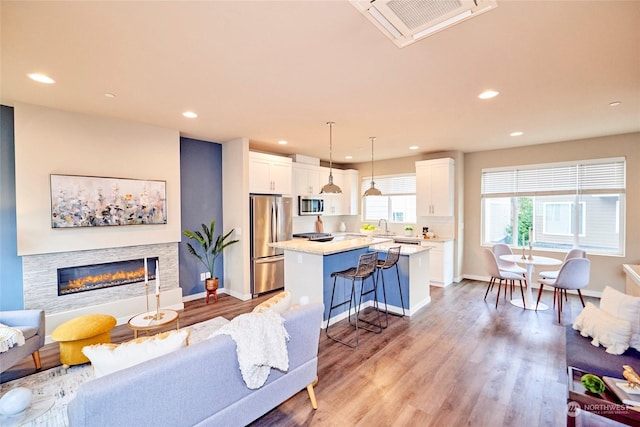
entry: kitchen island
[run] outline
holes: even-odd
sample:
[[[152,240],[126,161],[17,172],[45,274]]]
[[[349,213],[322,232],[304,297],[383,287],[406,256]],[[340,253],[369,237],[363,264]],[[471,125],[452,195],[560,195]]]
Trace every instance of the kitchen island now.
[[[297,302],[306,297],[310,301],[324,302],[325,307],[324,320],[327,320],[333,286],[331,273],[357,266],[360,254],[375,251],[385,255],[389,247],[401,245],[401,251],[398,266],[404,303],[405,312],[410,316],[430,302],[429,281],[429,247],[397,244],[387,238],[365,237],[354,235],[336,236],[333,241],[321,242],[298,239],[274,243],[270,245],[284,250],[285,289],[291,292],[293,301]],[[385,271],[386,294],[389,312],[402,313],[399,291],[394,269]],[[348,299],[351,288],[351,282],[339,278],[336,292],[341,292],[341,298]],[[331,320],[339,321],[347,316],[347,308],[343,306],[343,311],[337,315],[335,309]],[[363,307],[372,305],[372,294],[363,303]],[[383,302],[381,289],[379,289],[378,300]],[[361,282],[357,281],[357,293]]]

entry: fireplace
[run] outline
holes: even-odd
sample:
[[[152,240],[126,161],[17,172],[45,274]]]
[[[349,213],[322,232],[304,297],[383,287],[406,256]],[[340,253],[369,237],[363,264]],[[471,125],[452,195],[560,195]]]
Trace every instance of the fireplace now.
[[[62,268],[57,268],[58,290],[59,296],[124,285],[141,282],[145,281],[145,258],[127,260]],[[156,275],[156,264],[158,257],[146,258],[147,270],[147,279],[150,281],[155,279]]]

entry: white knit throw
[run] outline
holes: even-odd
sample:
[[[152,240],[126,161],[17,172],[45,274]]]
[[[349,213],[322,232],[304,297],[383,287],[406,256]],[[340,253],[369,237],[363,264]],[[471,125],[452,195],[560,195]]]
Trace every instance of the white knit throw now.
[[[212,336],[223,334],[229,335],[236,343],[238,360],[242,376],[248,388],[256,389],[264,385],[270,373],[271,367],[287,372],[289,364],[286,342],[290,337],[284,326],[284,318],[278,313],[272,310],[266,310],[261,313],[248,313],[238,316],[216,331]]]
[[[21,346],[25,344],[24,336],[21,330],[0,323],[0,352],[4,352],[8,350],[15,345]]]

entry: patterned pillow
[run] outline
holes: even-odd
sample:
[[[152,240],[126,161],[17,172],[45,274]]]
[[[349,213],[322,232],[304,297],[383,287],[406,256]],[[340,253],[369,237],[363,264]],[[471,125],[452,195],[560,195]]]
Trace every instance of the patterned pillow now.
[[[600,304],[600,309],[605,312],[615,317],[629,321],[631,325],[632,334],[630,342],[630,346],[640,351],[640,297],[636,297],[626,294],[607,286],[602,293]]]
[[[81,350],[92,363],[96,378],[130,367],[162,355],[172,352],[188,345],[188,340],[190,333],[189,329],[183,329],[176,331],[172,331],[166,332],[149,337],[142,337],[120,344],[101,344],[86,346]]]
[[[591,344],[597,347],[601,345],[606,348],[607,353],[618,355],[623,353],[628,349],[631,336],[631,325],[629,321],[617,318],[599,309],[591,303],[587,303],[586,307],[582,311],[576,318],[572,329],[579,330],[582,336],[593,338]]]
[[[275,311],[282,315],[287,311],[288,311],[291,305],[291,291],[283,291],[266,300],[254,308],[252,312],[261,313],[265,310],[270,309]]]

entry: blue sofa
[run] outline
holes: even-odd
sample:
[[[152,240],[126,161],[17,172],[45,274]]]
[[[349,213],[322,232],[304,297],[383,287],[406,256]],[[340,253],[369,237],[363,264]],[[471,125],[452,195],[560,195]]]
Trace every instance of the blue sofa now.
[[[313,390],[312,385],[317,379],[317,359],[320,327],[324,305],[317,303],[290,309],[284,315],[286,329],[291,337],[287,344],[289,356],[289,369],[286,373],[272,369],[265,385],[255,390],[247,388],[239,369],[235,342],[227,335],[217,336],[135,366],[84,383],[79,388],[76,396],[68,405],[69,426],[145,426],[149,425],[182,426],[243,426],[255,420],[305,388],[312,397]]]
[[[32,356],[37,370],[41,368],[39,349],[44,346],[45,338],[45,316],[43,310],[17,310],[13,311],[0,311],[0,323],[22,330],[25,340],[25,344],[20,346],[14,346],[7,351],[0,354],[0,372],[3,372],[26,357]]]

